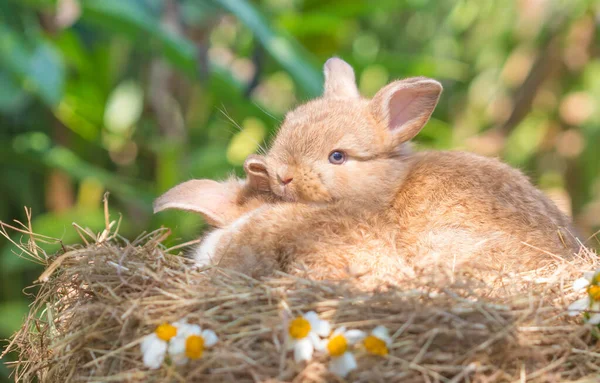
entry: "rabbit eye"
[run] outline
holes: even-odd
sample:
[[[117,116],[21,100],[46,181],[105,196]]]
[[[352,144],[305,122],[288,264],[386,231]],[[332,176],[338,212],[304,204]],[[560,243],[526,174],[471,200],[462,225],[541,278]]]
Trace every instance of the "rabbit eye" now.
[[[343,164],[346,160],[346,155],[344,152],[340,151],[334,151],[330,153],[329,158],[329,163],[334,164],[338,165]]]

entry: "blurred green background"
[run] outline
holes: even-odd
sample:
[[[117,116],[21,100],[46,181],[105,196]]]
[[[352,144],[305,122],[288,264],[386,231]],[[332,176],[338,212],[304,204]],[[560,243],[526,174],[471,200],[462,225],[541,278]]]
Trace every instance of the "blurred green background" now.
[[[240,174],[244,158],[274,134],[285,112],[298,103],[321,94],[323,62],[333,54],[353,64],[361,92],[368,97],[392,79],[420,75],[436,78],[446,86],[432,121],[416,139],[421,147],[463,149],[501,158],[524,171],[566,211],[573,216],[581,231],[590,236],[600,225],[600,43],[600,1],[585,0],[256,0],[0,0],[0,221],[25,220],[24,205],[33,208],[33,230],[72,243],[79,241],[71,222],[99,230],[105,225],[100,202],[105,191],[111,191],[110,205],[114,219],[123,214],[122,235],[131,238],[165,224],[174,230],[170,243],[192,239],[201,233],[203,222],[191,213],[167,212],[154,217],[151,212],[152,199],[177,183],[191,178],[222,178],[233,172]],[[41,273],[38,265],[18,258],[9,242],[0,237],[0,338],[7,338],[18,328],[30,300],[22,291]],[[0,381],[8,378],[9,370],[0,363]]]

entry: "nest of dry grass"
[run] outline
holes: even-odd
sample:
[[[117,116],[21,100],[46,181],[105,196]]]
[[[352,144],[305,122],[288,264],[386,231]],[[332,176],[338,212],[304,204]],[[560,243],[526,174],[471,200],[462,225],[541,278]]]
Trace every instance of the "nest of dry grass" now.
[[[581,317],[568,317],[565,312],[567,305],[579,297],[571,291],[571,284],[582,272],[600,268],[597,255],[585,251],[572,262],[560,261],[530,273],[516,276],[504,283],[519,287],[504,295],[500,289],[493,295],[467,281],[445,286],[424,285],[418,279],[377,293],[356,292],[351,283],[325,283],[280,274],[261,281],[215,268],[206,272],[192,268],[190,261],[178,255],[179,248],[166,249],[161,243],[169,234],[168,229],[161,229],[130,242],[118,236],[114,224],[107,221],[107,228],[99,235],[77,227],[85,245],[65,248],[62,253],[47,257],[35,244],[50,239],[33,233],[30,226],[2,226],[5,236],[11,228],[22,233],[27,240],[18,245],[23,254],[45,264],[46,269],[37,282],[39,291],[21,330],[13,337],[7,351],[18,351],[19,361],[13,364],[15,380],[51,382],[75,381],[130,382],[163,381],[219,381],[228,382],[267,381],[320,382],[340,379],[328,374],[326,357],[318,357],[308,364],[296,364],[284,347],[284,323],[298,313],[314,310],[337,326],[343,325],[368,331],[377,325],[386,325],[394,336],[387,358],[357,354],[358,367],[346,380],[366,382],[478,382],[507,381],[597,382],[600,374],[600,345],[594,335],[592,326],[583,324]],[[165,363],[159,370],[149,370],[143,365],[139,345],[143,336],[153,331],[158,324],[183,318],[215,331],[221,340],[199,360],[182,367]]]

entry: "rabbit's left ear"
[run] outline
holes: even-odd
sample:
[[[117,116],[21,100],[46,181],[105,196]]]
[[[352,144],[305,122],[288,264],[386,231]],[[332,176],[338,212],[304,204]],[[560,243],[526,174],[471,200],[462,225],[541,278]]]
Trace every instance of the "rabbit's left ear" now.
[[[403,80],[395,81],[382,88],[373,98],[370,106],[373,117],[390,133],[395,144],[398,145],[411,139],[418,134],[428,121],[438,102],[443,87],[438,81],[423,77],[416,77]]]
[[[154,213],[169,209],[176,209],[200,213],[210,225],[218,227],[226,226],[239,216],[238,197],[241,186],[239,183],[233,181],[219,182],[211,180],[202,179],[200,180],[192,180],[184,182],[172,188],[154,201]]]
[[[268,171],[266,161],[264,156],[254,154],[249,156],[248,156],[244,163],[244,169],[247,176],[247,182],[253,189],[261,191],[271,191],[270,187]]]
[[[357,98],[361,96],[356,85],[354,70],[350,65],[341,59],[334,57],[327,60],[327,61],[324,65],[324,74],[325,78],[324,91],[324,97],[331,98]]]

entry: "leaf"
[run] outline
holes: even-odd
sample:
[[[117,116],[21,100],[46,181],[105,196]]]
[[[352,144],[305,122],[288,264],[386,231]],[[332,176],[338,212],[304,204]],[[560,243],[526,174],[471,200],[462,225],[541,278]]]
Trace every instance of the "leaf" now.
[[[33,91],[39,95],[46,103],[52,106],[56,106],[60,101],[64,90],[65,76],[65,71],[61,56],[54,47],[47,43],[39,43],[31,57],[27,71],[24,76],[26,84],[33,87]]]
[[[109,0],[87,0],[82,3],[82,20],[90,22],[105,28],[111,32],[116,31],[138,40],[143,44],[158,42],[165,57],[173,64],[183,70],[189,75],[195,75],[197,62],[197,53],[194,44],[184,37],[168,31],[160,22],[158,16],[152,14],[142,3],[135,1]]]
[[[316,69],[309,54],[295,41],[290,37],[274,31],[270,26],[266,19],[261,15],[254,5],[245,0],[212,0],[217,4],[234,15],[254,33],[257,38],[274,59],[283,67],[287,70],[298,85],[302,89],[306,96],[315,97],[322,93],[322,89],[323,79],[320,71]]]
[[[12,77],[20,82],[24,90],[36,95],[44,102],[52,107],[56,106],[62,98],[66,74],[61,56],[53,46],[41,38],[35,38],[31,40],[26,40],[11,30],[0,25],[0,64]]]

